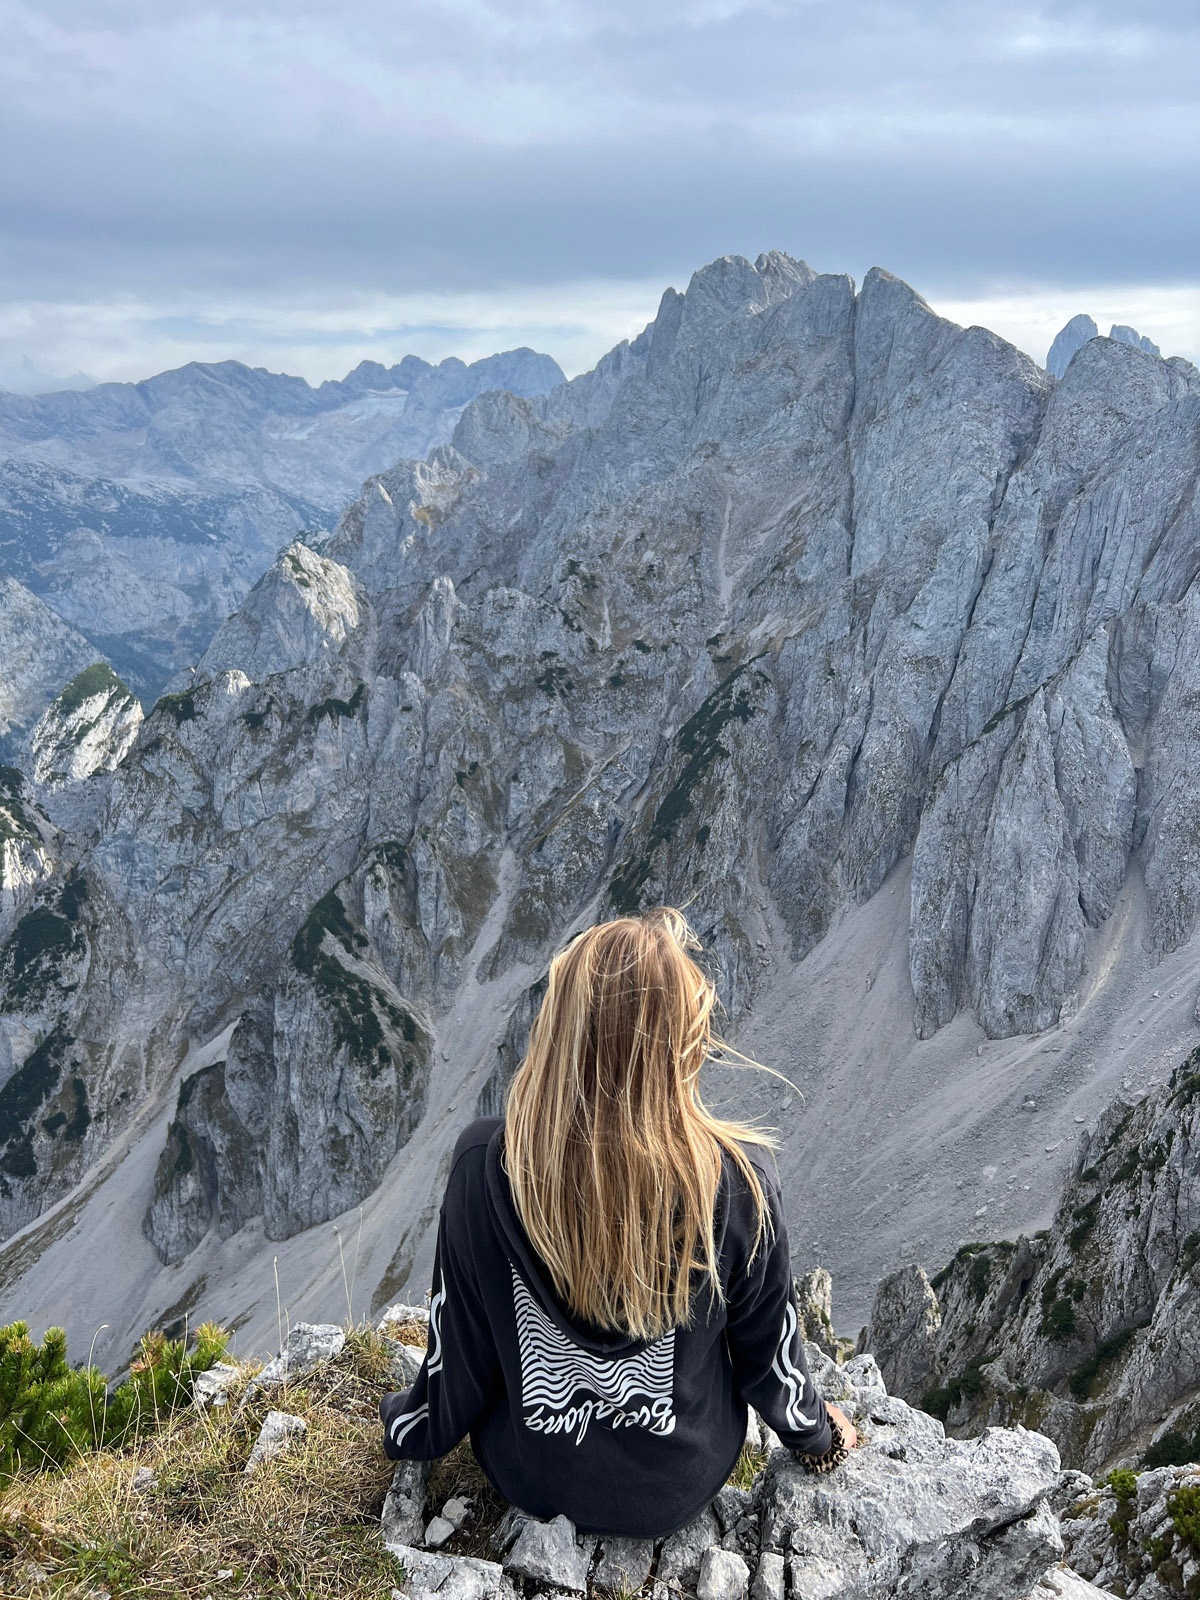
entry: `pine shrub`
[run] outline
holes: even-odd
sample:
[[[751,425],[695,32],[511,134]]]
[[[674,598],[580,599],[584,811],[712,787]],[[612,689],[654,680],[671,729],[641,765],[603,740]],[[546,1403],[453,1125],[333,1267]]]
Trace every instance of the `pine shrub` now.
[[[177,1409],[191,1402],[194,1377],[225,1355],[228,1334],[215,1324],[203,1323],[197,1330],[192,1348],[157,1331],[144,1335],[127,1379],[110,1392],[104,1375],[93,1366],[73,1370],[68,1364],[66,1333],[60,1328],[48,1329],[40,1345],[30,1338],[26,1322],[18,1321],[0,1328],[0,1487],[22,1473],[57,1467],[90,1450],[121,1446],[155,1429]]]

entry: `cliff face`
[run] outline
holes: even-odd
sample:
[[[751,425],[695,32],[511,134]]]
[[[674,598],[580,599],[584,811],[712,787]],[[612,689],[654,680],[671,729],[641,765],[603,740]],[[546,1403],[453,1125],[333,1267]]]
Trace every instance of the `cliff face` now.
[[[48,707],[65,683],[96,660],[96,652],[85,637],[67,624],[39,598],[14,579],[0,575],[0,753],[10,759],[22,738]]]
[[[1200,1095],[1200,1049],[1179,1066],[1167,1085],[1136,1103],[1111,1106],[1082,1151],[1049,1230],[1011,1243],[968,1245],[930,1282],[917,1266],[882,1283],[865,1339],[892,1386],[923,1400],[958,1431],[974,1432],[984,1423],[1021,1421],[1054,1437],[1067,1462],[1093,1471],[1118,1462],[1156,1466],[1195,1460],[1200,1453]]]
[[[285,550],[212,642],[195,674],[154,706],[119,768],[49,810],[68,829],[60,873],[29,915],[53,914],[69,868],[81,890],[70,935],[39,957],[39,989],[6,997],[2,1019],[18,1092],[1,1208],[16,1229],[91,1170],[82,1217],[121,1167],[125,1209],[144,1219],[149,1243],[123,1235],[142,1302],[172,1304],[207,1276],[240,1305],[266,1305],[251,1268],[264,1245],[362,1205],[364,1284],[381,1297],[426,1263],[441,1162],[470,1106],[496,1104],[551,951],[583,921],[664,900],[686,902],[714,954],[727,1007],[747,1039],[792,980],[805,1017],[821,1013],[803,974],[905,891],[886,986],[877,963],[855,974],[840,1011],[876,1018],[878,1062],[834,1113],[858,1125],[889,1050],[965,1086],[978,1050],[992,1095],[1032,1029],[1072,1028],[1148,958],[1109,939],[1118,897],[1143,876],[1147,948],[1156,961],[1189,940],[1200,899],[1191,823],[1196,744],[1199,396],[1194,369],[1109,340],[1090,341],[1059,384],[990,332],[947,324],[902,282],[875,270],[860,288],[775,254],[717,261],[665,297],[652,327],[589,374],[539,400],[490,393],[466,408],[451,443],[372,479],[331,537]],[[912,1146],[848,1170],[820,1124],[791,1117],[787,1154],[862,1264],[897,1249],[904,1216],[862,1224],[891,1184],[913,1197]],[[56,1040],[61,1078],[85,1083],[92,1120],[74,1143],[47,1128],[26,1056],[36,1038]],[[33,1229],[0,1260],[14,1305],[75,1249],[60,1227],[53,1247]],[[946,1140],[999,1139],[965,1107]],[[1080,1067],[1084,1096],[1112,1067],[1093,1053]],[[821,1185],[864,1183],[852,1205]],[[1054,1175],[1042,1170],[1029,1207],[1042,1204]],[[950,1213],[937,1173],[923,1187]],[[820,1042],[798,1055],[833,1061]]]

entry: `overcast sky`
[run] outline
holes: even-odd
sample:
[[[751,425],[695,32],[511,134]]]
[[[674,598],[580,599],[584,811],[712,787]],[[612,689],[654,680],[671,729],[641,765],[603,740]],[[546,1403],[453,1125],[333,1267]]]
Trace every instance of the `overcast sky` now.
[[[652,317],[660,294],[714,256],[780,247],[829,272],[887,266],[958,321],[984,321],[1041,359],[1056,327],[1077,311],[1136,325],[1170,352],[1200,359],[1200,197],[1197,180],[1200,13],[1194,1],[1078,6],[824,0],[251,0],[0,0],[0,374],[9,382],[22,362],[57,375],[136,378],[185,360],[232,357],[317,379],[341,374],[362,357],[477,355],[523,343],[547,350],[575,373]]]

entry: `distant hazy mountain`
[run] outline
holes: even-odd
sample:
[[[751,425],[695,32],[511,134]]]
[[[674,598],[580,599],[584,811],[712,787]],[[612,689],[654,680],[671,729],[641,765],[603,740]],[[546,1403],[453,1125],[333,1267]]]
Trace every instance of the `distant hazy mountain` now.
[[[69,679],[96,661],[96,651],[89,641],[16,580],[0,575],[0,758],[10,755],[16,739],[35,723]]]
[[[189,365],[140,382],[39,395],[0,394],[0,570],[19,580],[92,641],[142,694],[152,698],[169,676],[198,658],[209,639],[285,544],[300,530],[331,527],[367,477],[448,439],[465,405],[487,389],[505,389],[524,397],[545,393],[564,379],[553,359],[523,348],[467,364],[453,357],[435,366],[410,355],[392,368],[365,361],[343,380],[312,387],[306,381],[231,362]]]
[[[1057,378],[1061,378],[1074,354],[1090,340],[1099,336],[1099,330],[1093,318],[1085,313],[1072,318],[1057,334],[1047,355],[1046,368]],[[1108,337],[1117,342],[1127,344],[1156,356],[1161,354],[1159,347],[1152,341],[1128,325],[1112,324]]]

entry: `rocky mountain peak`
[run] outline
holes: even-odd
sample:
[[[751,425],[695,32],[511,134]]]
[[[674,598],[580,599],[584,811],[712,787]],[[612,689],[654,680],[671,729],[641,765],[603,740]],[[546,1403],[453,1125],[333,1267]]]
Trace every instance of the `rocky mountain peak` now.
[[[33,779],[47,791],[78,783],[97,772],[112,770],[131,748],[143,719],[142,705],[107,663],[94,663],[70,681],[43,715],[29,736]]]
[[[1046,369],[1056,378],[1062,378],[1077,351],[1091,341],[1099,337],[1099,330],[1093,318],[1086,314],[1079,314],[1072,318],[1059,332],[1052,343],[1046,359]],[[1155,343],[1128,325],[1112,324],[1107,338],[1115,342],[1131,346],[1157,357],[1162,353]]]

